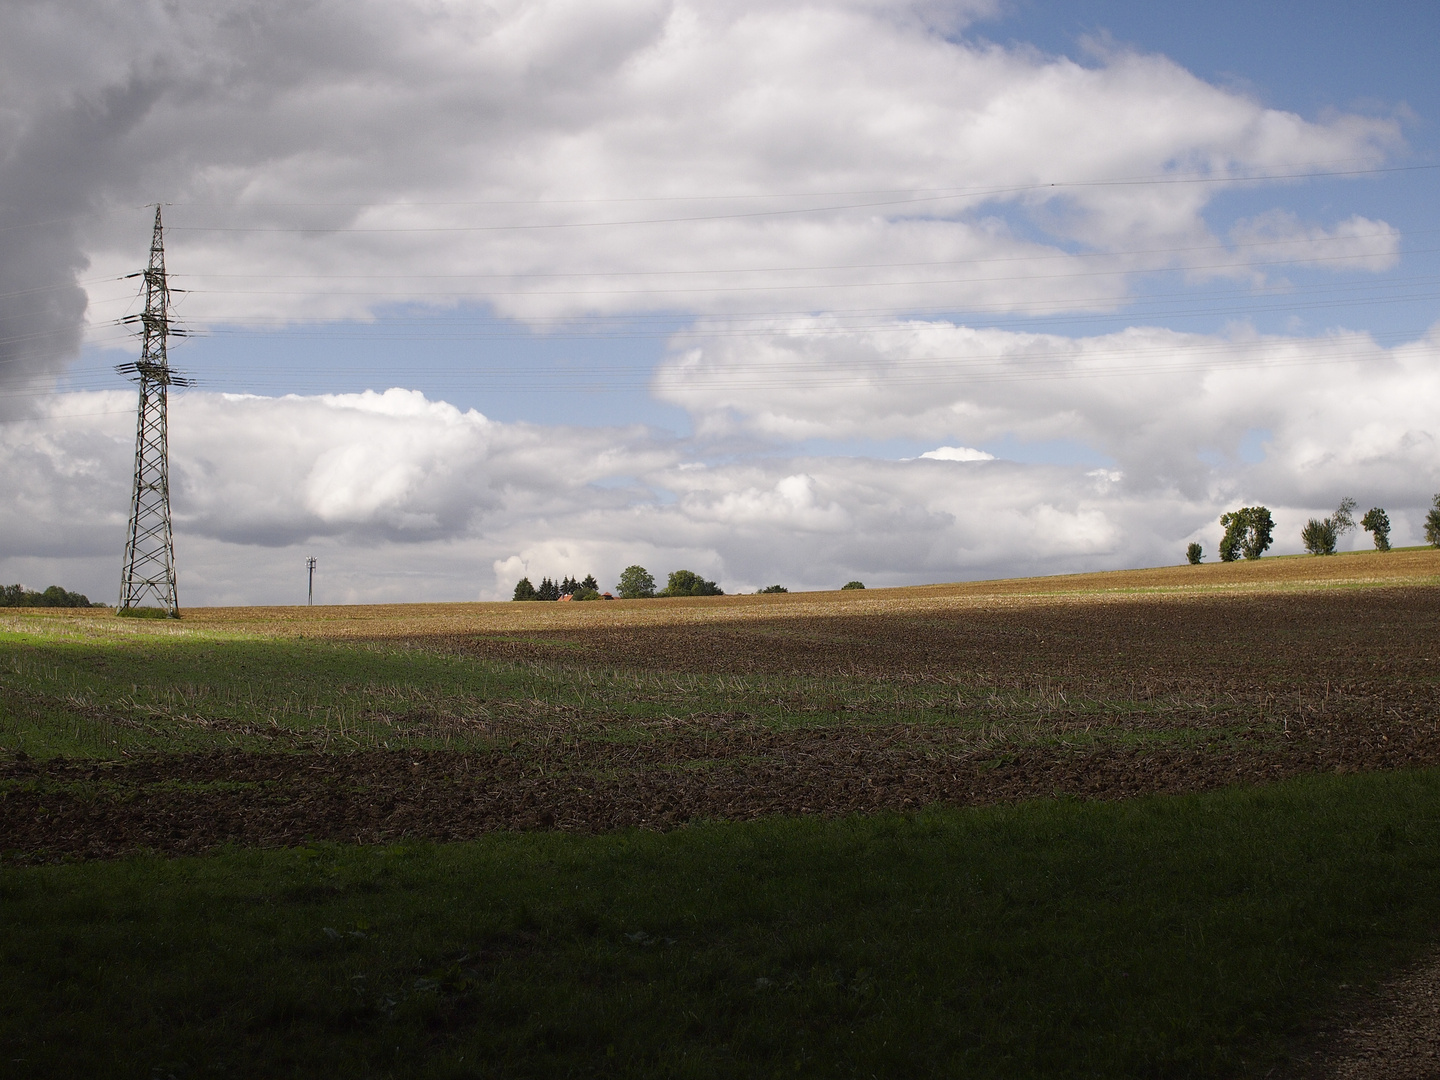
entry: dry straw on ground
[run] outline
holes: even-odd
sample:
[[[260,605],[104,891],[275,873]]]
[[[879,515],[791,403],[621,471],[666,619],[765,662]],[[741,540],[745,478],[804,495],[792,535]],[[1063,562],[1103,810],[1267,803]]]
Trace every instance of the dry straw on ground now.
[[[188,608],[179,626],[270,635],[300,635],[333,638],[390,638],[450,634],[599,629],[609,627],[660,626],[873,615],[916,615],[1074,603],[1092,604],[1145,596],[1193,597],[1383,585],[1404,586],[1440,583],[1440,550],[1425,548],[1382,553],[1362,552],[1323,558],[1303,556],[1101,573],[869,590],[579,603],[471,603],[265,607]],[[55,619],[106,619],[104,608],[76,615],[66,608],[39,612]],[[176,627],[148,622],[133,624],[138,632],[165,632]]]

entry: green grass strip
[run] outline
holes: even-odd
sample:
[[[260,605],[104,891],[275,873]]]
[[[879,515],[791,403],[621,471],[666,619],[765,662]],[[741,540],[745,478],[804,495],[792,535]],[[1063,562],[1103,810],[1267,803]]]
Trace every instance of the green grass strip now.
[[[417,1076],[1227,1077],[1264,1074],[1306,1024],[1335,1006],[1342,985],[1377,979],[1433,943],[1440,914],[1440,774],[1410,773],[1311,778],[1264,789],[1108,804],[1048,802],[984,810],[698,825],[667,834],[503,835],[460,845],[230,852],[204,858],[7,869],[0,873],[0,1073],[18,1076]]]
[[[236,749],[249,750],[487,749],[513,741],[516,721],[558,725],[580,738],[598,734],[575,726],[575,717],[604,718],[604,739],[634,738],[638,726],[666,718],[742,712],[759,724],[780,729],[844,722],[976,724],[1044,714],[1059,704],[1052,691],[1005,692],[931,683],[895,683],[858,677],[648,672],[537,662],[509,662],[386,645],[285,640],[178,640],[60,641],[0,634],[0,753],[22,751],[33,758],[66,757],[116,759],[125,754]],[[1088,707],[1102,722],[1133,708],[1136,702],[1076,699],[1065,706]],[[437,715],[461,721],[450,726],[425,723]]]

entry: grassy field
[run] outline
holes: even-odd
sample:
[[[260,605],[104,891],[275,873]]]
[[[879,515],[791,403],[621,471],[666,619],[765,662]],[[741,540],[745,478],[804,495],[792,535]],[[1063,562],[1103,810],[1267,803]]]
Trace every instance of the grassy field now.
[[[1440,784],[1432,773],[1295,780],[1268,790],[1113,803],[1045,802],[1002,808],[834,819],[799,818],[576,838],[554,833],[507,834],[455,845],[326,846],[12,870],[0,876],[3,1070],[13,1076],[740,1076],[1264,1076],[1310,1019],[1433,940],[1440,869]]]
[[[102,611],[7,611],[0,621],[0,1069],[8,1075],[745,1075],[1262,1076],[1360,988],[1425,952],[1440,931],[1440,552],[1430,549],[892,590],[580,604],[479,604],[192,610],[179,621],[120,620]]]

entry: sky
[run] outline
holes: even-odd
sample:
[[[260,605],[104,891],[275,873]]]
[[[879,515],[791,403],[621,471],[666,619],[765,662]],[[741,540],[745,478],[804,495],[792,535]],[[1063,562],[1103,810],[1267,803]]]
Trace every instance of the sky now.
[[[1440,484],[1440,83],[1432,75],[1440,12],[1432,2],[1162,5],[1103,0],[692,2],[685,0],[225,0],[205,5],[15,2],[0,11],[0,503],[0,578],[112,599],[117,593],[134,448],[135,389],[113,370],[139,352],[127,326],[158,203],[180,324],[170,361],[196,383],[170,397],[171,485],[181,606],[305,602],[306,557],[317,557],[317,603],[507,599],[519,577],[595,576],[608,588],[626,565],[697,571],[729,591],[897,585],[1180,563],[1191,540],[1215,559],[1223,511],[1263,503],[1277,519],[1275,553],[1300,552],[1300,528],[1347,497],[1389,511],[1396,545],[1422,542],[1422,518]]]

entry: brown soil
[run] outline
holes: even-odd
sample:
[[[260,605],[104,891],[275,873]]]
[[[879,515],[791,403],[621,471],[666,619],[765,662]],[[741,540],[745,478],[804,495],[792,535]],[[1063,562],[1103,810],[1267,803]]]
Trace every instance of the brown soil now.
[[[553,706],[533,716],[532,702],[490,703],[484,722],[431,709],[382,718],[413,736],[470,723],[492,748],[465,752],[249,753],[230,751],[134,757],[116,763],[0,761],[0,851],[25,860],[110,857],[130,851],[197,852],[223,844],[282,846],[310,839],[373,842],[403,837],[460,839],[499,829],[666,827],[694,819],[984,804],[1058,794],[1107,799],[1259,782],[1316,771],[1440,766],[1440,586],[1410,586],[1180,595],[950,596],[957,588],[876,591],[872,600],[766,605],[773,597],[741,597],[729,609],[693,602],[588,606],[580,624],[486,630],[488,616],[427,622],[387,608],[339,636],[401,641],[408,647],[571,665],[673,673],[673,712],[642,722]],[[688,676],[728,673],[807,676],[780,705],[800,726],[776,731],[742,713],[698,714],[683,687]],[[849,678],[905,683],[939,716],[953,712],[958,723],[896,724],[881,700],[872,717]],[[1399,563],[1351,556],[1344,560],[1288,560],[1289,568],[1395,566]],[[505,618],[534,619],[529,609],[575,606],[510,604]],[[835,701],[824,701],[826,677],[839,680]]]
[[[264,754],[229,752],[134,757],[120,762],[8,760],[0,765],[0,849],[8,859],[27,861],[106,858],[132,852],[194,853],[221,845],[280,846],[315,840],[372,843],[403,839],[460,840],[497,830],[538,828],[588,832],[626,827],[669,828],[697,818],[744,819],[767,815],[916,809],[930,804],[981,805],[1059,795],[1106,800],[1259,783],[1315,771],[1351,771],[1440,765],[1440,733],[1433,722],[1325,720],[1291,724],[1289,732],[1224,730],[1208,745],[1180,748],[1031,746],[1000,754],[958,746],[958,729],[875,726],[769,731],[718,717],[710,727],[639,742],[580,741],[523,746],[488,753],[396,752]]]
[[[1431,955],[1373,992],[1350,999],[1335,1018],[1308,1037],[1283,1074],[1285,1080],[1434,1080],[1440,1076],[1440,956]]]
[[[1031,598],[1024,603],[992,603],[984,606],[790,615],[782,609],[762,619],[721,618],[679,623],[616,621],[583,626],[484,632],[409,634],[398,638],[417,645],[504,659],[695,673],[757,673],[973,683],[1033,688],[1037,680],[1105,693],[1174,692],[1198,699],[1221,700],[1234,691],[1383,692],[1440,677],[1440,586],[1184,597]]]

